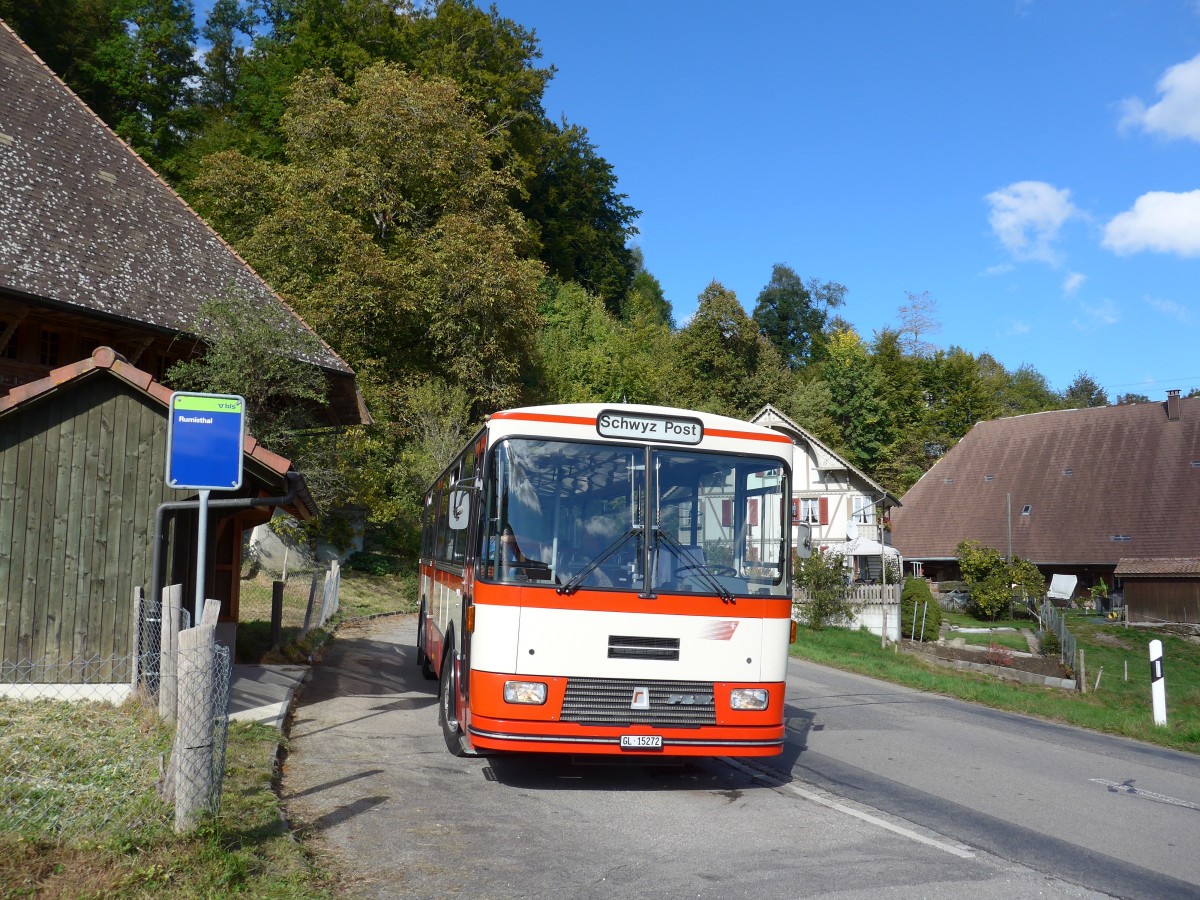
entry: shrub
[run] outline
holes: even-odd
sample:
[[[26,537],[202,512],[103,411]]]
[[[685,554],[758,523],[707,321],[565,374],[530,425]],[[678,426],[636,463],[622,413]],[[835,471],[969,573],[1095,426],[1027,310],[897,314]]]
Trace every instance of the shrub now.
[[[923,641],[936,641],[939,635],[942,618],[942,609],[934,600],[927,582],[921,578],[910,577],[906,579],[901,598],[901,629],[902,637],[911,637],[913,633],[914,612],[915,612],[919,636]],[[920,626],[924,617],[924,628]]]
[[[1044,629],[1038,633],[1039,649],[1040,655],[1044,657],[1057,657],[1061,655],[1061,641],[1059,636],[1056,631]]]
[[[957,556],[961,570],[970,590],[969,611],[978,618],[995,620],[1012,607],[1014,598],[1013,585],[1017,585],[1025,595],[1036,598],[1045,593],[1045,581],[1035,566],[1016,557],[1007,563],[998,551],[974,541],[962,541],[957,548]]]
[[[817,631],[828,624],[849,618],[853,612],[848,596],[848,574],[845,561],[841,555],[818,552],[806,559],[795,558],[796,583],[807,593],[809,601],[805,608],[807,625]]]
[[[384,576],[397,574],[402,566],[400,558],[385,554],[366,550],[353,553],[346,561],[346,568],[376,576]]]
[[[1007,647],[993,642],[989,644],[985,654],[985,659],[988,664],[997,666],[1010,667],[1013,665],[1013,651]]]

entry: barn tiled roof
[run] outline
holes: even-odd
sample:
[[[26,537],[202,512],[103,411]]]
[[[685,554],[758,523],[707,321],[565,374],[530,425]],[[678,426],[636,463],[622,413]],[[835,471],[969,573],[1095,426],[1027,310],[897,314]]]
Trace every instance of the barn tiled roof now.
[[[970,538],[1006,553],[1008,524],[1007,499],[1011,495],[1012,553],[1040,565],[1115,565],[1121,558],[1191,558],[1200,548],[1200,399],[1177,399],[1180,418],[1169,421],[1165,403],[1148,403],[1040,413],[979,423],[903,496],[903,506],[892,513],[895,546],[910,560],[952,559],[959,541]]]
[[[1193,578],[1200,575],[1200,558],[1121,558],[1114,573],[1120,577],[1138,576],[1179,577]]]
[[[151,375],[130,364],[124,357],[107,347],[100,347],[87,359],[57,368],[45,378],[13,388],[6,396],[0,396],[0,421],[19,410],[47,399],[56,392],[68,388],[83,378],[92,377],[98,372],[107,372],[163,406],[165,416],[173,391],[159,382]],[[294,471],[291,461],[269,450],[249,434],[243,438],[243,451],[246,461],[273,475],[285,480],[288,473]],[[297,492],[296,511],[305,519],[313,517],[318,509],[301,477]]]
[[[0,21],[0,288],[108,318],[184,334],[203,334],[198,311],[204,301],[236,291],[257,301],[262,315],[282,328],[311,330],[199,216],[169,187]],[[350,367],[320,339],[310,362],[338,375],[353,377]]]

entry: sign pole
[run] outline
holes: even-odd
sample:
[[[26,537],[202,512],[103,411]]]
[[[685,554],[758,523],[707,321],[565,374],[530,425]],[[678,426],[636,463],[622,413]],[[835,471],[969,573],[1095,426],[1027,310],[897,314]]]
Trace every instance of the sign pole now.
[[[205,587],[209,500],[211,491],[207,489],[198,490],[199,508],[197,542],[197,569],[194,608],[192,622],[193,627],[199,623],[205,600]]]

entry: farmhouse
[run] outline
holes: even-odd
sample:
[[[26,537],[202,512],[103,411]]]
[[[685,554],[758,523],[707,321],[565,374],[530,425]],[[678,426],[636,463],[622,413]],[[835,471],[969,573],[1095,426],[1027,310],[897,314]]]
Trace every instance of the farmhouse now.
[[[956,548],[961,540],[972,540],[1035,563],[1047,578],[1053,574],[1078,575],[1079,591],[1100,583],[1118,587],[1133,572],[1122,559],[1193,559],[1200,544],[1200,523],[1194,513],[1200,506],[1200,398],[1181,398],[1179,391],[1169,391],[1166,401],[1039,413],[978,423],[903,496],[903,507],[892,517],[896,543],[907,561],[933,580],[957,577]]]
[[[817,438],[769,403],[751,418],[751,422],[780,431],[791,439],[793,446],[791,515],[794,547],[801,547],[806,539],[812,549],[838,553],[846,557],[856,580],[874,582],[882,580],[882,559],[884,555],[899,560],[885,523],[888,510],[900,502],[881,486],[830,449]]]

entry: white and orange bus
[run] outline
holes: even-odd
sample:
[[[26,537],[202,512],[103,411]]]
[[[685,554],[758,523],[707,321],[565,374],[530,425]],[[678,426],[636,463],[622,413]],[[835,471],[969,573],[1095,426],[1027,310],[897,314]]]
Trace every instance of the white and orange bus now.
[[[786,436],[765,428],[713,414],[650,406],[575,404],[516,409],[495,413],[435,482],[425,497],[419,588],[418,661],[427,677],[440,679],[439,717],[448,748],[456,754],[500,751],[677,756],[778,754],[784,739],[784,686],[791,631],[791,559],[788,511],[790,443]]]

